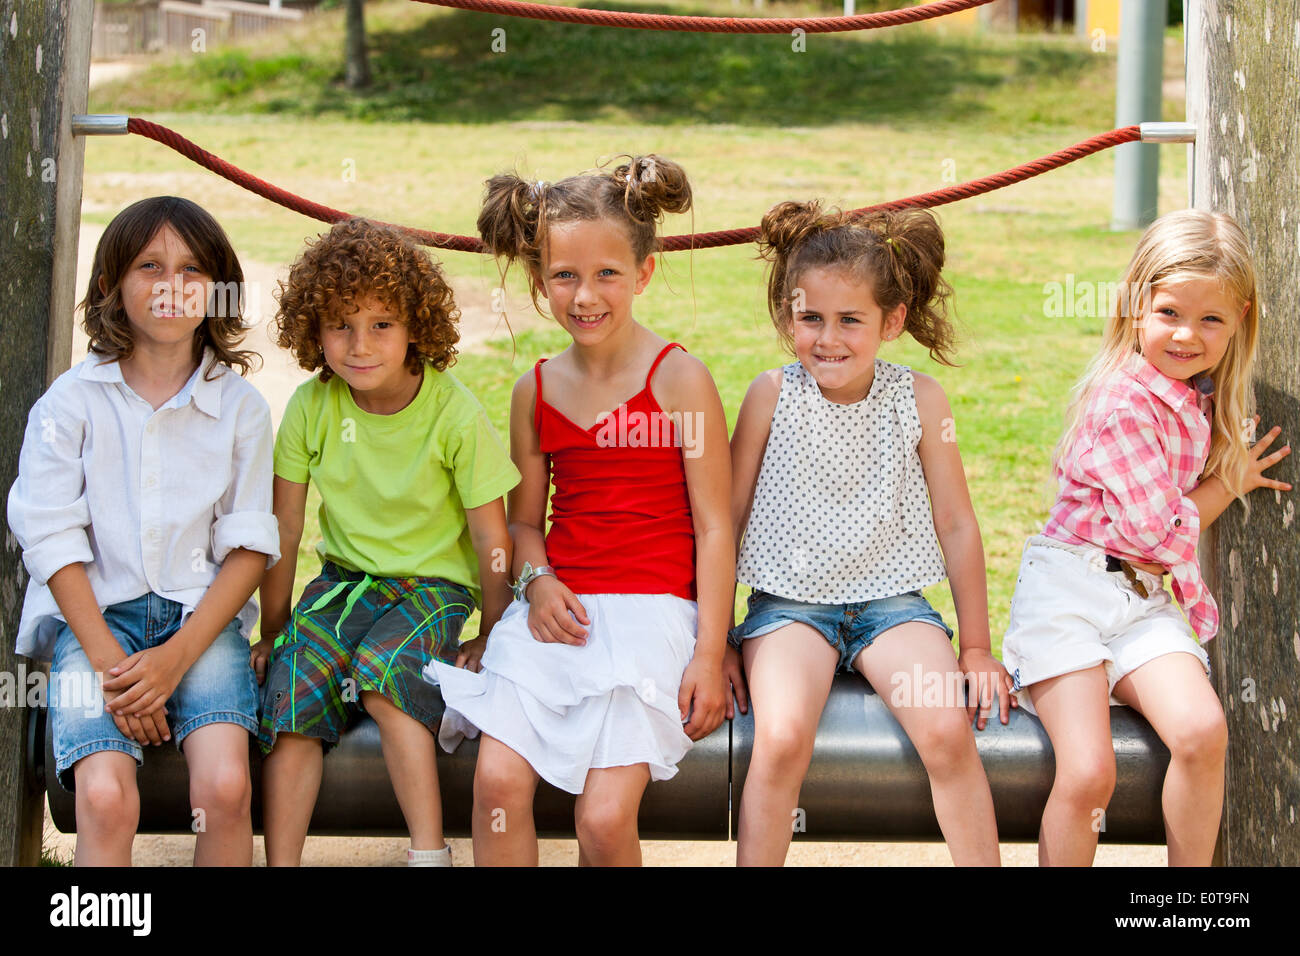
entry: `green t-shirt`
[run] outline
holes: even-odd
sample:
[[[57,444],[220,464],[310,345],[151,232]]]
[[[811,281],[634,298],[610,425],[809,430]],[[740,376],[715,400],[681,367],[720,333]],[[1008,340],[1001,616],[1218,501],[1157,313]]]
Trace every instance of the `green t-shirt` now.
[[[465,511],[504,496],[521,478],[477,399],[449,372],[439,372],[426,364],[420,390],[409,406],[392,415],[370,414],[357,406],[346,383],[336,375],[324,384],[315,377],[299,387],[289,401],[275,442],[274,473],[295,483],[314,482],[322,498],[319,520],[323,540],[317,546],[322,558],[350,569],[384,577],[440,577],[467,587],[481,605],[477,557],[472,546]]]

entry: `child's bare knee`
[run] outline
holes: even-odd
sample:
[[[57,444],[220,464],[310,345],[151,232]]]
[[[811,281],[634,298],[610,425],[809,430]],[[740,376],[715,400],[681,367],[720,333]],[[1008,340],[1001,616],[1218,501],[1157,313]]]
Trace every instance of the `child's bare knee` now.
[[[126,780],[119,774],[109,770],[92,768],[76,776],[76,809],[79,829],[93,829],[100,832],[127,832],[134,833],[138,826],[140,804],[138,791],[133,780]]]
[[[249,769],[246,764],[230,763],[195,770],[192,774],[190,785],[191,806],[196,810],[201,809],[208,815],[215,815],[225,819],[242,817],[250,812],[252,787]]]
[[[753,747],[754,763],[769,770],[785,774],[806,772],[813,751],[815,732],[787,724],[757,730]]]
[[[636,831],[637,808],[629,808],[614,800],[588,800],[576,815],[576,831],[580,843],[589,851],[597,854],[621,845]]]
[[[1225,717],[1219,708],[1201,714],[1191,715],[1178,723],[1166,742],[1173,759],[1190,763],[1221,764],[1226,753],[1227,739],[1227,727]]]
[[[930,774],[953,772],[969,759],[974,751],[971,727],[965,719],[966,712],[961,709],[947,708],[931,712],[920,726],[909,729],[909,738]]]
[[[1091,754],[1074,755],[1063,760],[1058,756],[1053,793],[1073,806],[1089,809],[1103,808],[1107,806],[1115,788],[1116,778],[1116,766],[1113,753],[1098,752]]]
[[[475,804],[481,810],[491,811],[498,808],[519,808],[527,805],[531,800],[534,784],[526,775],[495,762],[480,760],[476,768],[473,787]]]

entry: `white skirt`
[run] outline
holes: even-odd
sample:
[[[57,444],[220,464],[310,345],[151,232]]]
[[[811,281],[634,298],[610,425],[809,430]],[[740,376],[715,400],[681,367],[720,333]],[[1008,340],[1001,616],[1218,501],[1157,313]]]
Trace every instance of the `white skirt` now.
[[[523,756],[542,779],[570,793],[581,794],[589,769],[647,763],[652,780],[670,779],[692,742],[684,732],[677,700],[682,676],[694,653],[697,624],[697,603],[669,594],[579,594],[590,622],[585,646],[538,642],[527,628],[528,603],[514,600],[493,630],[478,674],[433,660],[424,670],[425,679],[440,686],[446,706],[438,741],[450,753],[465,738],[484,732]]]

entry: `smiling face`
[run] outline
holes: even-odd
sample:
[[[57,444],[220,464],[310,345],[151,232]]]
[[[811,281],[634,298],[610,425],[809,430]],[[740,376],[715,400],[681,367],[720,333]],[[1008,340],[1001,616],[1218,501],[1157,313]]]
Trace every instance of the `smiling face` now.
[[[1248,308],[1226,291],[1215,277],[1194,277],[1161,284],[1153,289],[1149,307],[1145,309],[1138,330],[1138,343],[1143,356],[1160,372],[1170,378],[1183,381],[1214,368],[1223,357]]]
[[[212,281],[189,248],[172,226],[164,223],[131,263],[121,279],[120,297],[136,348],[172,347],[193,344],[195,332],[205,320],[208,288]],[[104,280],[101,276],[100,283],[103,292]]]
[[[411,373],[406,364],[410,335],[408,327],[386,304],[372,296],[363,296],[356,301],[357,311],[350,314],[340,314],[342,310],[322,321],[319,336],[325,362],[331,370],[349,385],[354,399],[363,410],[383,414],[395,412],[408,405],[418,391],[422,376]]]
[[[543,294],[548,300],[552,314],[580,346],[593,346],[607,340],[632,322],[632,300],[643,291],[654,272],[653,255],[638,263],[626,232],[619,224],[603,220],[581,220],[555,223],[549,226],[540,282]]]
[[[797,277],[796,287],[792,292],[791,315],[793,345],[796,357],[812,376],[827,399],[840,404],[851,404],[867,397],[874,377],[874,363],[882,342],[896,339],[903,329],[906,308],[901,304],[887,314],[876,301],[868,283],[841,269],[809,268]]]

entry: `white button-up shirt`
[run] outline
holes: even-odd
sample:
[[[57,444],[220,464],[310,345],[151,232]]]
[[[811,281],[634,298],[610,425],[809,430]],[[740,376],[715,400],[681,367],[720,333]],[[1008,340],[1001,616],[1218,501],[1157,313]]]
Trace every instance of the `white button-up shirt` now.
[[[279,558],[279,534],[272,508],[272,432],[268,403],[253,386],[225,365],[216,365],[210,381],[203,376],[215,360],[210,349],[183,389],[156,410],[125,383],[118,362],[92,355],[59,377],[31,409],[19,462],[19,474],[8,498],[8,521],[30,576],[16,643],[17,653],[40,659],[50,659],[61,615],[46,582],[55,572],[72,563],[84,563],[100,609],[152,593],[183,604],[187,617],[199,603],[231,549],[242,548],[268,554],[268,568]],[[257,605],[251,599],[238,615],[246,637],[257,619]]]

